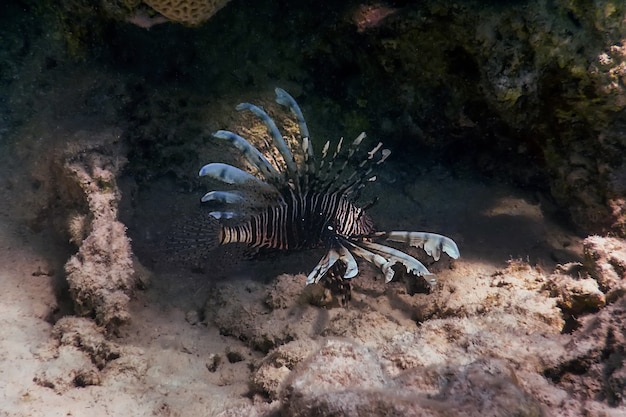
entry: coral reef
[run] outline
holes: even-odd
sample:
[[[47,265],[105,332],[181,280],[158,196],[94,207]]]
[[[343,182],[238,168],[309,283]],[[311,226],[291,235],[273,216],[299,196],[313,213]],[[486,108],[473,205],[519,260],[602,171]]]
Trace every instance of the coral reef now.
[[[623,43],[626,33],[623,17],[626,11],[622,3],[606,0],[583,6],[578,1],[530,2],[476,7],[475,2],[453,2],[432,0],[409,5],[393,11],[383,4],[375,4],[373,13],[383,17],[364,27],[361,7],[346,14],[344,23],[325,33],[328,40],[341,38],[343,42],[332,46],[322,45],[310,56],[308,65],[317,75],[315,88],[342,105],[343,115],[356,108],[379,122],[373,127],[386,137],[411,138],[416,149],[428,150],[457,164],[477,167],[485,173],[537,188],[551,194],[561,209],[583,230],[599,233],[611,230],[624,237],[624,116],[625,108],[623,82],[625,63]],[[342,90],[335,89],[337,74],[359,74],[345,77]],[[398,147],[408,147],[412,144],[403,139]]]

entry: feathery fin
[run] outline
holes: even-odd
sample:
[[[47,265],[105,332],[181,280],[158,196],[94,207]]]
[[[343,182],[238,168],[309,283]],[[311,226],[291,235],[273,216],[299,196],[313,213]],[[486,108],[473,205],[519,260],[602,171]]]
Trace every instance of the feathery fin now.
[[[276,102],[284,106],[288,107],[295,116],[297,120],[303,143],[303,147],[307,156],[308,164],[306,165],[312,165],[313,169],[315,165],[314,160],[315,160],[314,151],[310,141],[310,134],[303,114],[299,106],[293,97],[284,90],[280,88],[275,88],[276,98]]]
[[[166,243],[167,250],[181,254],[197,254],[210,251],[218,247],[221,241],[222,225],[212,216],[204,211],[198,216],[194,216],[193,222],[187,221],[177,224]]]
[[[276,98],[276,102],[284,106],[288,107],[295,116],[298,122],[301,135],[305,138],[309,138],[310,137],[308,128],[303,114],[299,106],[293,97],[288,93],[284,90],[280,88],[275,88]]]

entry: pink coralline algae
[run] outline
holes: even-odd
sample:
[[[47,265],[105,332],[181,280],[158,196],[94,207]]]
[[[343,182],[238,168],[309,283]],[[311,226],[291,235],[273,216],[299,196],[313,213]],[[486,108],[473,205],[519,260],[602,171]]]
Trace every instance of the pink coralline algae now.
[[[378,2],[377,4],[359,6],[353,13],[351,17],[352,22],[357,26],[357,31],[360,33],[372,28],[378,27],[385,18],[397,12],[400,9],[389,7]]]

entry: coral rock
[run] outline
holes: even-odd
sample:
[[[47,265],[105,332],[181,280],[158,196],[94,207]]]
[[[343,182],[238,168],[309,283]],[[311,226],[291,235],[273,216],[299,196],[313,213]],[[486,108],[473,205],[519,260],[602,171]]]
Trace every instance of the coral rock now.
[[[620,239],[607,237],[595,236],[590,236],[584,240],[585,267],[589,270],[590,275],[598,282],[601,290],[605,293],[608,303],[616,299],[620,296],[626,293],[626,242]]]
[[[229,2],[229,0],[144,0],[144,2],[170,20],[189,25],[194,26],[198,25],[206,21]]]

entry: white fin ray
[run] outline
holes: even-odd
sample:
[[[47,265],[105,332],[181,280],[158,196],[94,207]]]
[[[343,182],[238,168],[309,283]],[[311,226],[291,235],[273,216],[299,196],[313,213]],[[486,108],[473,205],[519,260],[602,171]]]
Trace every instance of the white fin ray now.
[[[340,258],[341,256],[336,250],[331,248],[307,277],[306,284],[317,283]]]
[[[310,136],[307,124],[303,114],[299,106],[293,97],[284,90],[280,88],[275,88],[276,98],[276,102],[283,106],[288,107],[296,118],[299,126],[299,129],[302,142],[302,149],[304,153],[305,169],[306,167],[305,173],[315,173],[315,157],[313,148],[310,140]]]
[[[345,179],[337,189],[342,192],[348,195],[358,191],[366,186],[366,182],[371,181],[375,181],[376,177],[367,178],[373,173],[374,165],[378,165],[388,158],[391,152],[390,150],[386,149],[381,150],[382,142],[379,142],[374,148],[367,153],[367,158],[363,159],[356,170],[353,171],[349,177]],[[374,162],[374,157],[377,155],[380,150],[381,155],[378,161]]]
[[[288,107],[297,119],[299,126],[300,132],[303,138],[308,138],[310,137],[308,128],[303,114],[299,106],[293,97],[288,93],[284,90],[280,88],[275,88],[276,102],[283,106]],[[311,156],[313,156],[311,149]]]
[[[347,156],[343,163],[337,172],[339,176],[345,169],[348,163],[351,159],[357,150],[359,149],[360,145],[366,136],[366,132],[361,132],[349,147]],[[333,159],[334,159],[337,154],[333,155]]]
[[[297,177],[298,172],[294,157],[292,153],[289,149],[281,133],[273,120],[264,110],[259,107],[249,103],[241,103],[235,107],[238,110],[249,110],[262,120],[270,133],[273,141],[283,158],[289,173],[289,177],[295,180]]]
[[[386,240],[404,243],[414,247],[421,248],[436,261],[440,260],[441,250],[454,259],[458,259],[460,255],[459,249],[453,240],[445,236],[433,233],[421,232],[391,231],[385,235]]]
[[[356,245],[351,242],[348,242],[351,247],[351,251],[358,256],[373,264],[381,270],[385,277],[385,282],[388,283],[394,278],[395,272],[392,268],[395,262],[390,261],[382,256],[378,254],[369,251],[361,247]]]
[[[318,183],[323,184],[327,182],[329,175],[333,172],[333,168],[335,159],[341,150],[342,144],[344,139],[345,138],[341,137],[338,142],[335,150],[332,156],[327,161],[328,152],[330,145],[330,141],[327,141],[323,149],[322,155],[322,159],[319,166],[318,172],[319,172],[317,180]],[[322,173],[322,168],[324,169]]]
[[[322,150],[322,160],[320,166],[321,167],[324,162],[325,159],[330,146],[330,141],[327,141],[324,146]]]
[[[346,271],[343,277],[345,279],[350,279],[356,276],[359,272],[358,267],[356,261],[352,255],[349,250],[342,245],[339,245],[339,249],[340,259],[346,266]]]
[[[212,191],[205,194],[201,199],[203,203],[212,201],[220,203],[229,204],[239,204],[247,201],[243,193],[236,191]]]
[[[409,255],[394,248],[371,242],[362,241],[358,243],[359,246],[364,247],[379,255],[383,256],[390,261],[398,262],[404,265],[407,271],[407,272],[422,276],[428,275],[432,275],[424,265],[420,261]]]
[[[376,163],[376,165],[380,165],[381,164],[390,156],[391,152],[389,149],[383,149],[381,152],[381,157]]]
[[[256,167],[259,171],[262,174],[269,180],[276,180],[281,177],[280,173],[271,164],[259,150],[242,137],[232,132],[223,130],[213,133],[213,137],[227,141],[240,151],[249,163]]]
[[[250,174],[240,169],[224,163],[211,163],[202,167],[199,172],[199,176],[207,176],[219,180],[228,184],[251,184],[268,189],[275,190],[272,186]]]
[[[240,213],[228,211],[211,211],[213,212],[209,212],[209,215],[214,218],[218,220],[223,219],[230,219],[235,218],[240,216]]]
[[[346,266],[346,270],[343,276],[344,279],[350,279],[358,275],[358,266],[355,259],[348,249],[347,249],[341,244],[336,248],[331,248],[309,275],[306,281],[307,284],[317,283],[330,269],[337,261],[342,261]]]

